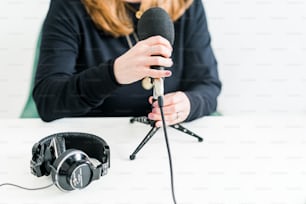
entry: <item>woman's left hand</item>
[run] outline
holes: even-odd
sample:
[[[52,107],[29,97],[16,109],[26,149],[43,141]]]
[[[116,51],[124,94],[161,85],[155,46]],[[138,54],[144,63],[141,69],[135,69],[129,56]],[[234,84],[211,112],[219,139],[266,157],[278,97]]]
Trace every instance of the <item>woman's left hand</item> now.
[[[187,119],[188,116],[190,112],[190,103],[189,99],[185,93],[181,91],[177,91],[179,92],[170,93],[165,95],[163,101],[164,99],[163,113],[164,111],[165,121],[167,126],[176,124],[182,122]],[[156,101],[152,104],[153,99],[154,98],[150,96],[149,101],[152,106],[152,111],[148,116],[149,119],[157,122],[155,124],[157,128],[162,126],[162,119],[160,109],[158,105],[158,102]]]

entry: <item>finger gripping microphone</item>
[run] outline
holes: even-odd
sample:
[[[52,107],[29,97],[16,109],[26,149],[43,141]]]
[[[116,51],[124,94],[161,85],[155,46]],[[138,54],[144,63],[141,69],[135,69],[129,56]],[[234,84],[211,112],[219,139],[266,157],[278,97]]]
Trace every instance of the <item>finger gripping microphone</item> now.
[[[174,42],[174,26],[172,21],[170,17],[167,12],[163,9],[158,7],[154,7],[145,11],[142,15],[138,22],[137,27],[137,33],[140,40],[143,40],[153,36],[158,36],[158,35],[163,37],[169,41],[172,46]],[[154,84],[153,97],[156,101],[158,97],[159,96],[163,96],[164,92],[163,78],[158,78],[160,79],[154,79],[153,85]],[[156,66],[151,66],[152,69],[164,70],[164,67]]]

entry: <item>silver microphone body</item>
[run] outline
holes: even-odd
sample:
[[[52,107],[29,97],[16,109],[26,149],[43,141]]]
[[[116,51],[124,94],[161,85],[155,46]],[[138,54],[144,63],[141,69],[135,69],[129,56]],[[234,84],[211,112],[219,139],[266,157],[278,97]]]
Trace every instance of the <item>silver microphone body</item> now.
[[[159,99],[157,98],[161,96],[163,97],[164,93],[164,79],[162,78],[154,78],[153,83],[153,99],[155,100]]]

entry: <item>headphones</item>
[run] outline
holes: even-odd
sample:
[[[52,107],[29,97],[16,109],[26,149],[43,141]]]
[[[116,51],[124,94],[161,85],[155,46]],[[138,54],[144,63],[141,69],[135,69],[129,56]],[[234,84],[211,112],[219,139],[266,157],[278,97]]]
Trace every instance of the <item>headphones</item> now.
[[[31,173],[38,177],[51,175],[53,182],[60,190],[67,191],[71,191],[75,189],[82,189],[89,185],[93,180],[97,180],[106,174],[110,165],[110,149],[106,142],[101,138],[95,135],[85,133],[71,132],[66,132],[62,133],[59,133],[48,136],[42,139],[33,145],[32,152],[32,158],[30,163]]]

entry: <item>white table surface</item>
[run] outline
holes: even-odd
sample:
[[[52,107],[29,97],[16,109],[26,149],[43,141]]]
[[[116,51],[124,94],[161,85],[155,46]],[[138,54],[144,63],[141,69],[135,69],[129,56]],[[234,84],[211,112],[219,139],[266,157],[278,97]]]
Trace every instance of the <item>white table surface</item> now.
[[[183,125],[203,137],[205,142],[198,143],[196,139],[168,127],[168,131],[174,168],[175,191],[178,204],[306,204],[306,117],[298,116],[290,116],[230,117],[206,117]],[[0,204],[14,203],[31,204],[77,204],[172,204],[169,167],[165,143],[161,129],[137,155],[134,161],[128,160],[130,155],[151,127],[140,123],[129,124],[129,118],[84,118],[82,119],[62,119],[49,123],[45,123],[38,119],[0,119],[0,183],[9,182],[28,187],[40,187],[51,183],[51,177],[37,178],[30,173],[31,148],[34,143],[44,137],[58,132],[75,131],[90,133],[97,135],[105,139],[110,146],[111,156],[111,167],[107,175],[91,183],[86,189],[69,192],[62,192],[54,186],[45,190],[33,191],[28,191],[8,186],[0,187]]]

